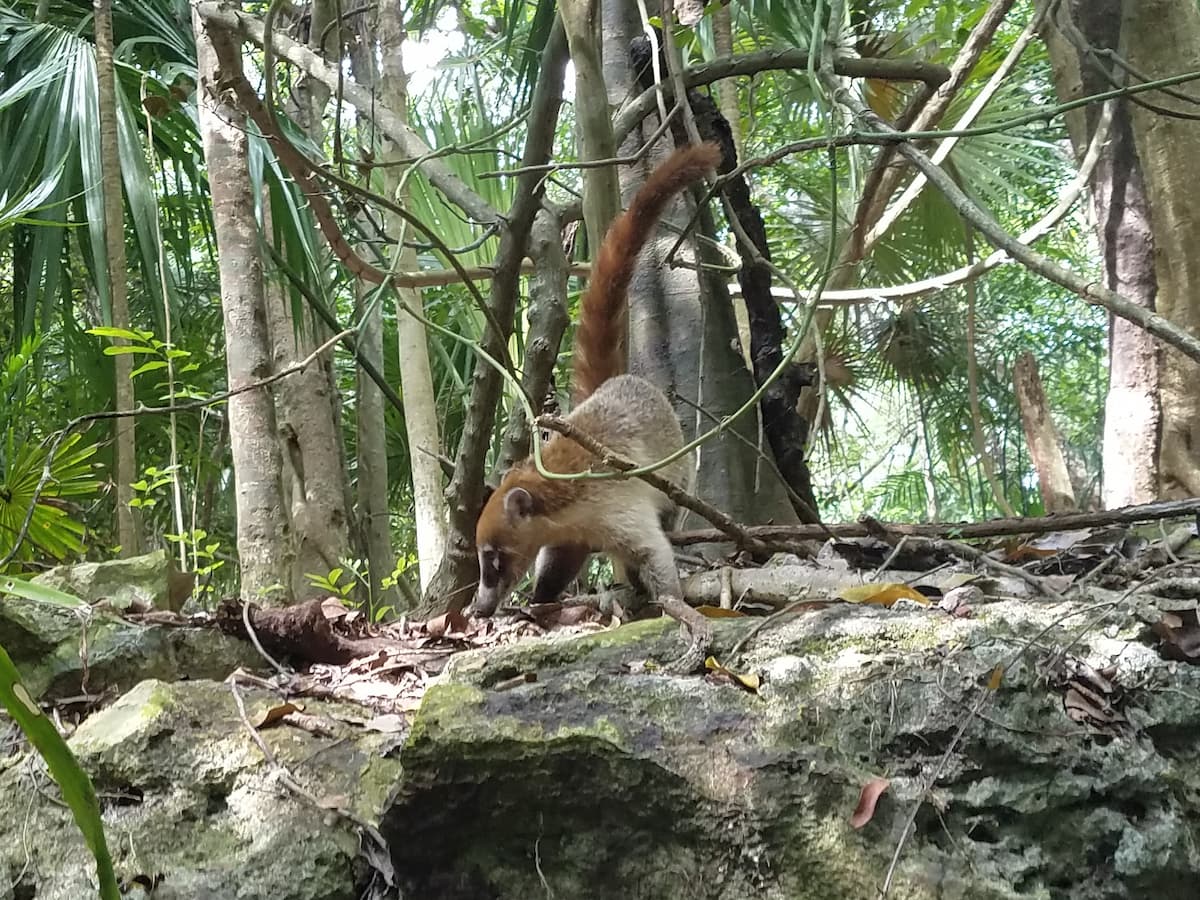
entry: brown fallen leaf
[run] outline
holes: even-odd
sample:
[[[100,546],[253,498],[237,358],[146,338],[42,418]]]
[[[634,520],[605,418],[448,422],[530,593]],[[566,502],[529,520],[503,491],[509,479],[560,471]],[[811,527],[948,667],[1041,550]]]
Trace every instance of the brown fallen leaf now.
[[[250,719],[251,725],[257,729],[269,727],[277,723],[287,715],[302,711],[302,706],[290,702],[285,702],[262,710]]]
[[[938,608],[956,617],[968,617],[971,613],[971,604],[981,602],[984,598],[983,592],[977,585],[969,584],[950,589],[938,604]]]
[[[1158,651],[1163,658],[1194,664],[1200,664],[1200,623],[1196,609],[1161,613],[1158,621],[1151,626],[1151,630],[1160,640]]]
[[[321,611],[325,618],[329,620],[334,620],[346,617],[351,612],[348,608],[344,606],[339,598],[330,596],[321,601]]]
[[[700,605],[695,608],[698,613],[707,618],[717,619],[726,618],[735,618],[746,617],[746,613],[739,610],[730,609],[709,605]]]
[[[857,806],[850,819],[850,823],[853,828],[859,829],[869,822],[873,816],[879,798],[886,791],[890,784],[890,780],[883,778],[874,778],[867,782],[862,788]]]
[[[428,635],[439,638],[451,635],[464,636],[470,631],[470,624],[466,617],[460,612],[450,612],[428,620],[425,624],[425,629]]]

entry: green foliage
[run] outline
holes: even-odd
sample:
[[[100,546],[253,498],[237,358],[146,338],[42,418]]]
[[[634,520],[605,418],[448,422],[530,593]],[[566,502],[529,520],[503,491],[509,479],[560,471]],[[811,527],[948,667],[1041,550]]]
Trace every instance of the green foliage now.
[[[216,572],[225,566],[225,560],[219,558],[221,541],[209,540],[208,532],[202,529],[194,528],[182,534],[166,533],[163,537],[170,543],[183,546],[187,555],[189,569],[195,576],[193,595],[199,598],[210,598],[216,594],[216,587],[212,578]]]
[[[350,608],[367,610],[371,622],[379,622],[394,616],[396,611],[394,606],[380,602],[371,594],[370,567],[366,559],[343,559],[340,566],[334,568],[324,575],[309,573],[305,575],[310,585],[337,598]],[[403,567],[398,563],[395,572],[381,580],[381,586],[385,591],[395,586],[402,575]]]
[[[106,841],[98,802],[90,779],[80,766],[54,725],[43,713],[21,682],[18,671],[4,649],[0,646],[0,702],[45,762],[96,861],[101,900],[119,900],[120,893]],[[62,604],[77,607],[85,605],[79,599],[52,589],[10,578],[0,578],[0,596],[9,593],[39,602]]]
[[[83,550],[84,525],[74,516],[72,500],[93,497],[101,489],[93,461],[98,449],[78,432],[64,439],[53,459],[49,459],[50,441],[40,441],[31,426],[36,420],[35,402],[37,395],[29,381],[34,374],[32,360],[41,342],[36,338],[26,338],[17,352],[5,356],[0,372],[0,559],[12,555],[12,560],[3,571],[14,571],[21,563],[45,558],[60,561]],[[29,524],[23,541],[13,550],[28,516]],[[39,494],[37,489],[49,462],[49,477]]]

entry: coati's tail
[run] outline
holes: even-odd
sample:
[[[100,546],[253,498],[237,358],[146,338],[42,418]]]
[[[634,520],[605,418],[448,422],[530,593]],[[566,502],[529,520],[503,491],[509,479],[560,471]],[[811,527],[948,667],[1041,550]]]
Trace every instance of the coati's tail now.
[[[640,252],[669,202],[682,190],[716,168],[722,152],[716,144],[704,143],[681,147],[656,168],[636,194],[629,208],[613,221],[593,262],[589,284],[582,299],[574,347],[573,397],[575,404],[587,398],[606,380],[622,373],[624,365],[622,322],[625,311],[628,287]]]

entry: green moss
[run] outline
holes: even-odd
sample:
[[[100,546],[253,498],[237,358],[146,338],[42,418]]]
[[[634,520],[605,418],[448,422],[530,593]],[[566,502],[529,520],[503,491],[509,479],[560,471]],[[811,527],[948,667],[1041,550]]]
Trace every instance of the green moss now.
[[[79,728],[70,740],[73,751],[85,753],[102,753],[122,743],[171,709],[170,685],[153,678],[142,682],[106,709],[87,719]]]

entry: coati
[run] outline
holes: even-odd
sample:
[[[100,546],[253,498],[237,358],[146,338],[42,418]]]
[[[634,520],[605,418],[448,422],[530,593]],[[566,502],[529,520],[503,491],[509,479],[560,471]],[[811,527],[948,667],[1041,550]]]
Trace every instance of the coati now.
[[[531,459],[509,469],[485,505],[476,528],[480,578],[473,606],[475,616],[490,617],[533,563],[535,574],[534,603],[554,600],[570,584],[591,552],[604,552],[621,562],[672,616],[687,620],[694,633],[701,618],[683,604],[679,577],[664,526],[674,514],[674,504],[668,497],[639,478],[551,480],[539,474]],[[665,393],[645,379],[624,372],[624,322],[628,288],[638,256],[670,200],[715,168],[722,155],[718,145],[706,143],[679,148],[652,173],[626,210],[614,220],[596,256],[584,297],[574,343],[573,409],[566,420],[608,448],[642,466],[678,451],[684,443],[680,426]],[[573,441],[557,433],[543,445],[542,458],[546,470],[557,473],[585,472],[596,462],[592,454]],[[687,489],[694,466],[690,453],[658,471],[660,475]]]

